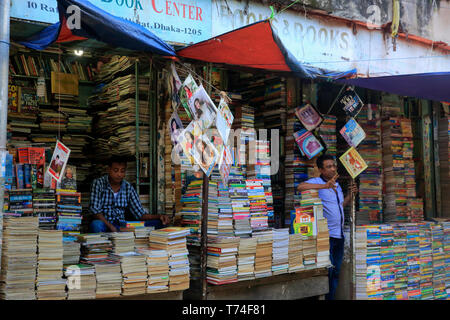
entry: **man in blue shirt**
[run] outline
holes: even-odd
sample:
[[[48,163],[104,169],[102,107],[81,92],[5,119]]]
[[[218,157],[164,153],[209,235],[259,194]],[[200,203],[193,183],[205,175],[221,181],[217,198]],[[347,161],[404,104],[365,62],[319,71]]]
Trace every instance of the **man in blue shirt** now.
[[[165,215],[154,215],[148,214],[144,208],[143,208],[137,193],[130,183],[124,180],[127,164],[125,159],[113,155],[108,162],[108,174],[100,178],[94,180],[91,187],[90,205],[89,210],[94,215],[94,219],[90,225],[90,232],[105,232],[110,231],[115,232],[120,231],[120,222],[125,220],[125,212],[127,208],[136,220],[146,220],[145,226],[153,226],[157,229],[167,225],[169,221],[169,217]]]
[[[318,167],[321,174],[320,177],[310,179],[301,184],[297,187],[299,192],[313,189],[317,190],[323,205],[323,213],[328,225],[330,240],[330,259],[333,267],[329,269],[329,292],[326,298],[333,301],[338,283],[340,269],[344,251],[344,236],[343,232],[344,220],[344,212],[343,208],[351,201],[351,192],[357,192],[356,184],[351,186],[346,197],[344,197],[342,190],[339,184],[336,180],[338,178],[336,162],[333,156],[324,154],[318,157],[316,161]]]

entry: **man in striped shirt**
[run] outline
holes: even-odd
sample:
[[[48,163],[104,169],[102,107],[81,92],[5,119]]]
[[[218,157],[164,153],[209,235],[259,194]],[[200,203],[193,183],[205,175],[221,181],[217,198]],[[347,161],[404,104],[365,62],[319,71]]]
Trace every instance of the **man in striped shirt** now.
[[[145,220],[145,226],[155,226],[155,230],[169,223],[169,217],[165,215],[156,215],[148,214],[141,204],[139,197],[137,193],[130,183],[124,180],[127,165],[126,160],[120,157],[112,156],[108,162],[108,174],[100,178],[94,180],[91,187],[90,205],[89,210],[94,215],[94,219],[90,225],[90,232],[105,232],[109,231],[116,232],[120,230],[120,223],[125,220],[125,211],[128,210],[136,220]]]

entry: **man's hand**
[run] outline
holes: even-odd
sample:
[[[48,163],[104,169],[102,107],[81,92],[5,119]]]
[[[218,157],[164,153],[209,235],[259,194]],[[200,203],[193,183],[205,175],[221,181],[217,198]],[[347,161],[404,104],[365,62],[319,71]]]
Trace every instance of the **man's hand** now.
[[[167,225],[170,221],[170,220],[169,216],[165,215],[160,215],[160,219],[163,224],[163,225]]]
[[[352,193],[354,194],[358,192],[358,186],[355,184],[351,184],[348,189],[349,194],[353,194]]]
[[[327,181],[328,182],[324,185],[327,186],[324,188],[329,189],[330,189],[330,188],[334,190],[336,190],[336,185],[335,187],[336,180],[339,176],[337,173],[334,177]]]
[[[117,228],[113,225],[111,223],[111,226],[108,228],[112,231],[110,232],[118,232]]]

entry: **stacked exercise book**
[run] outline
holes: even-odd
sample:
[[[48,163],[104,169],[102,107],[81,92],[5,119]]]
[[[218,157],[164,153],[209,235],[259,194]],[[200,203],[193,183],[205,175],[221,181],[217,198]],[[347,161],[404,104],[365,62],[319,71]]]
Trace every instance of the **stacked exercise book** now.
[[[82,219],[81,193],[75,192],[66,192],[66,190],[62,191],[57,190],[56,194],[56,198],[58,221],[56,227],[59,230],[63,230],[65,234],[72,233],[79,233],[80,227]]]
[[[233,214],[234,230],[235,236],[242,237],[248,237],[251,235],[252,231],[250,224],[250,204],[246,187],[245,180],[243,177],[243,174],[240,168],[233,166],[230,171],[229,184],[229,192],[232,208]]]
[[[183,206],[181,211],[182,219],[182,226],[190,229],[190,234],[188,238],[188,244],[197,245],[200,243],[201,225],[202,199],[202,180],[194,180],[189,184],[185,193],[181,198],[181,202]]]
[[[256,253],[255,258],[255,278],[267,277],[272,275],[272,258],[273,236],[273,229],[268,229],[266,230],[258,230],[253,233],[253,237],[257,239]]]
[[[120,262],[120,266],[122,273],[122,295],[126,296],[131,295],[136,295],[145,294],[147,289],[147,273],[146,256],[142,254],[132,251],[127,252],[119,253],[115,256]]]
[[[43,189],[33,189],[33,215],[39,217],[39,228],[42,229],[52,230],[55,229],[56,221],[57,219],[55,207],[55,194],[54,190],[50,189],[47,190]]]
[[[302,235],[300,234],[289,234],[289,244],[288,253],[289,259],[288,257],[289,263],[289,273],[291,273],[299,271],[304,269],[303,260],[303,246]]]
[[[246,188],[250,206],[250,224],[253,232],[257,230],[263,230],[268,228],[268,219],[267,206],[265,194],[263,185],[263,181],[258,179],[246,179]]]
[[[147,293],[167,292],[169,289],[169,267],[168,254],[166,250],[140,250],[138,251],[146,256],[147,266],[148,281],[147,288]]]
[[[272,261],[272,274],[275,275],[285,273],[287,273],[289,269],[289,228],[284,228],[280,229],[273,229],[273,238]]]
[[[108,234],[109,239],[112,243],[113,247],[113,253],[116,254],[131,252],[135,250],[135,240],[134,233],[132,232],[112,232]]]
[[[96,281],[95,268],[93,265],[83,264],[78,264],[76,265],[72,265],[64,266],[64,274],[67,280],[67,300],[75,300],[96,299]]]
[[[207,233],[210,235],[217,235],[218,233],[219,222],[218,217],[219,217],[218,198],[218,185],[216,181],[209,180],[208,187],[208,229]],[[200,217],[201,220],[201,214]]]
[[[207,282],[213,284],[218,285],[236,282],[238,281],[237,274],[237,261],[236,256],[238,252],[239,242],[239,237],[226,237],[218,236],[214,237],[208,237],[207,254]]]
[[[238,270],[238,281],[250,280],[255,278],[254,269],[255,271],[255,259],[256,253],[257,239],[253,237],[254,238],[240,238],[238,250],[237,262]]]
[[[316,245],[317,255],[316,264],[317,262],[317,268],[323,267],[327,267],[331,265],[330,255],[329,233],[328,228],[327,219],[317,219],[317,241]]]
[[[218,185],[218,211],[219,209],[218,218],[218,231],[217,235],[222,236],[234,236],[233,225],[233,215],[232,204],[228,187],[221,182]],[[209,226],[208,228],[208,234],[209,232]]]
[[[108,257],[102,261],[100,261],[93,263],[95,265],[96,285],[96,298],[108,298],[117,297],[121,295],[122,289],[122,280],[121,265],[119,259],[118,259],[112,255],[108,255]]]

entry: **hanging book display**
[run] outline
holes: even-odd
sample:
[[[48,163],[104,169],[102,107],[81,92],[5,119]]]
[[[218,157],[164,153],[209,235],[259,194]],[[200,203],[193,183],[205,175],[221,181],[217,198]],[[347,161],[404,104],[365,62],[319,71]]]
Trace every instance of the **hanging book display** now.
[[[306,103],[296,108],[295,113],[298,118],[306,129],[306,130],[310,131],[314,129],[320,125],[323,121],[323,117],[320,114],[312,104]]]
[[[355,178],[362,172],[367,168],[367,165],[363,158],[362,158],[354,147],[352,147],[348,150],[339,158],[341,162],[348,172],[353,179]]]
[[[178,93],[181,105],[182,105],[186,112],[188,114],[190,119],[193,119],[193,116],[190,111],[188,101],[192,98],[194,91],[198,90],[198,86],[195,81],[193,77],[189,74],[187,78],[185,80]]]
[[[347,88],[347,89],[342,92],[337,101],[337,103],[346,114],[351,117],[356,117],[364,105],[364,104],[360,98],[354,90],[350,87]]]
[[[299,148],[303,156],[305,156],[309,159],[311,159],[321,152],[324,149],[317,138],[310,132],[305,129],[301,129],[303,130],[298,131],[293,134],[296,142],[297,142]]]
[[[51,175],[50,176],[58,181],[60,181],[63,172],[64,172],[71,150],[59,141],[57,141],[53,155],[50,162],[50,166],[48,168],[47,173]]]
[[[177,144],[177,141],[181,133],[184,129],[184,128],[180,119],[177,112],[175,110],[169,120],[168,125],[172,143],[175,145]]]
[[[340,131],[341,134],[350,146],[356,148],[359,144],[359,143],[365,139],[366,135],[364,131],[360,125],[356,122],[354,118],[351,118],[344,126]]]

